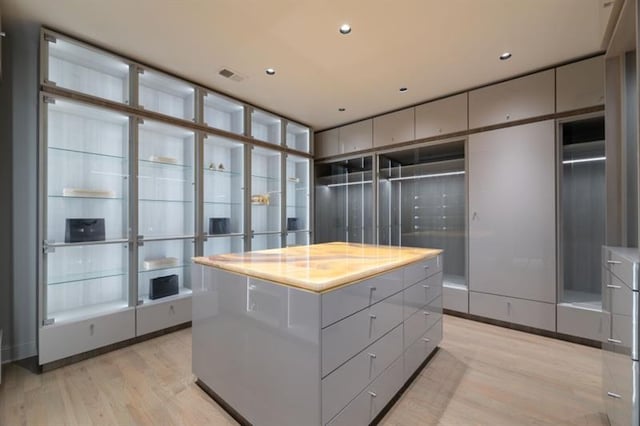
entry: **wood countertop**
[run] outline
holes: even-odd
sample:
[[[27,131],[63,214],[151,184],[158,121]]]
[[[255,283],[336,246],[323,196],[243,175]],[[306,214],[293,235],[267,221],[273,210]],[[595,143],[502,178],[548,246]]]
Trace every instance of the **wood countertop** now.
[[[338,242],[229,254],[193,258],[195,263],[218,268],[237,273],[319,293],[326,292],[351,283],[424,259],[432,258],[443,252],[439,249],[433,249],[371,245]]]

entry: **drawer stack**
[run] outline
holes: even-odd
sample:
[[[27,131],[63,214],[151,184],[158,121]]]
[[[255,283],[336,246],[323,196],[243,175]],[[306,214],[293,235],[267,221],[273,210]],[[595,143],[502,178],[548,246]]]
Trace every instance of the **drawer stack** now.
[[[441,256],[437,256],[322,295],[322,423],[332,425],[367,425],[374,419],[437,346],[442,338],[442,267]]]
[[[607,316],[610,326],[607,339],[603,346],[603,387],[607,412],[612,426],[640,424],[640,409],[636,395],[640,392],[639,333],[639,303],[638,268],[640,257],[637,249],[603,247],[603,315]]]

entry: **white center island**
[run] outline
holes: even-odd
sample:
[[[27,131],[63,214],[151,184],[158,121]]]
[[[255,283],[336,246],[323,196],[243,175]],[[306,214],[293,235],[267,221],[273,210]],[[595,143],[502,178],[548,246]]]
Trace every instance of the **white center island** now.
[[[442,339],[442,269],[441,250],[340,243],[328,243],[235,254],[195,258],[193,270],[193,369],[198,384],[241,423],[266,426],[367,425],[381,415],[394,398],[424,365]]]

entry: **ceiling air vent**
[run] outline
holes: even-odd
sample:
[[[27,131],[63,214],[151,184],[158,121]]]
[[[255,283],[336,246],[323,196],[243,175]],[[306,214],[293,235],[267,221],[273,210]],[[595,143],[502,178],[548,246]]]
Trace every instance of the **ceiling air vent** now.
[[[237,82],[243,81],[246,77],[226,67],[219,70],[218,74],[222,76],[223,77],[230,79]]]

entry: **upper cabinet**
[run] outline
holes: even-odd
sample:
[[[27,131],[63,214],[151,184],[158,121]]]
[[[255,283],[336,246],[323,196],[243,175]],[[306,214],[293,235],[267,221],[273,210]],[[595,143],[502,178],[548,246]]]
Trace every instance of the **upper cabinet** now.
[[[281,133],[282,131],[281,126],[282,122],[280,118],[265,112],[258,110],[253,110],[251,116],[251,134],[253,138],[266,142],[278,145],[281,145]]]
[[[456,132],[467,130],[467,93],[463,93],[458,95],[431,102],[415,107],[415,139],[423,139]]]
[[[129,64],[118,58],[85,46],[80,43],[76,43],[59,38],[49,34],[45,34],[43,47],[47,52],[47,60],[43,67],[43,76],[44,82],[95,97],[125,104],[129,104]]]
[[[206,92],[204,95],[203,108],[204,124],[210,127],[238,134],[243,134],[244,130],[244,107],[241,103],[213,93]]]
[[[374,147],[382,146],[415,140],[415,108],[409,108],[380,116],[373,119],[373,123]]]
[[[147,110],[177,118],[191,121],[195,120],[195,89],[193,86],[174,78],[155,71],[139,68],[139,87],[138,91],[139,101],[139,106]]]
[[[341,154],[340,145],[340,138],[339,140],[340,131],[339,127],[334,129],[328,130],[315,134],[314,147],[314,153],[316,158],[328,157]]]
[[[340,153],[349,153],[373,148],[373,122],[372,118],[367,120],[361,121],[344,126],[339,129],[339,135]]]
[[[554,113],[555,108],[554,93],[555,80],[554,76],[555,70],[549,70],[493,85],[482,88],[469,92],[469,128],[473,129],[550,114]]]
[[[286,146],[292,149],[304,152],[310,152],[310,132],[309,128],[292,122],[287,122],[286,127]]]
[[[604,104],[604,56],[600,56],[567,65],[557,68],[556,81],[556,89],[557,93],[556,102],[556,108],[557,112],[562,112]]]

